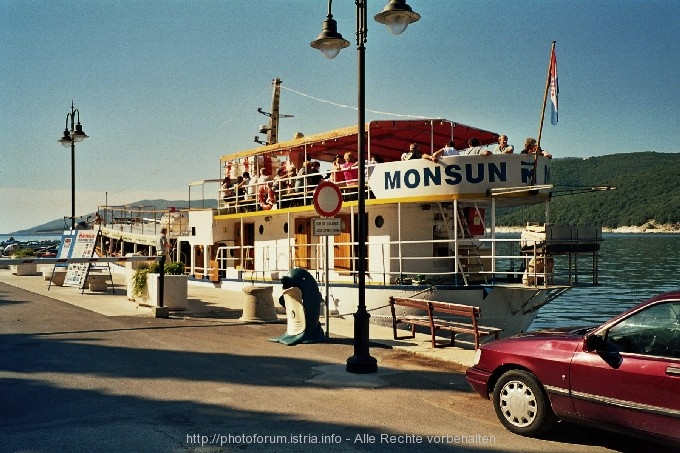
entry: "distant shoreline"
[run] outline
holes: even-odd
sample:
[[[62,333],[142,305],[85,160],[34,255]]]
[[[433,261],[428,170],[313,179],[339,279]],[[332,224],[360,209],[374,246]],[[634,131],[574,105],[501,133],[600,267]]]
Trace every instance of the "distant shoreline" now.
[[[652,226],[632,227],[631,226],[625,227],[612,228],[602,227],[602,233],[629,234],[675,234],[680,233],[680,229],[678,226],[670,225],[656,225]],[[495,231],[502,234],[509,233],[521,233],[524,229],[524,227],[515,226],[513,227],[496,227]]]

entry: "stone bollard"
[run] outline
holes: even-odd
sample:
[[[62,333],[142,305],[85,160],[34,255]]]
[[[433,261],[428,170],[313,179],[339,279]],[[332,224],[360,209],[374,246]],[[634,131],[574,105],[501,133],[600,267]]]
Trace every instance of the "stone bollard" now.
[[[273,286],[256,286],[247,286],[242,289],[245,294],[242,316],[240,318],[241,321],[252,322],[274,322],[278,321],[273,298]]]

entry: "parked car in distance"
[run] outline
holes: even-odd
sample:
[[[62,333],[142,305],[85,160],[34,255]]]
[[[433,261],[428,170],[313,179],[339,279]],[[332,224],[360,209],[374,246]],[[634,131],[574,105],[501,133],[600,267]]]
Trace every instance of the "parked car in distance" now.
[[[521,334],[485,344],[477,351],[473,367],[467,370],[466,378],[475,391],[485,398],[491,398],[499,420],[509,431],[526,436],[539,436],[554,427],[560,419],[646,436],[680,446],[680,290],[654,297],[628,310],[597,327],[553,329]]]
[[[49,258],[56,257],[57,255],[58,250],[59,246],[58,245],[55,245],[47,247],[37,250],[36,255],[41,258]]]

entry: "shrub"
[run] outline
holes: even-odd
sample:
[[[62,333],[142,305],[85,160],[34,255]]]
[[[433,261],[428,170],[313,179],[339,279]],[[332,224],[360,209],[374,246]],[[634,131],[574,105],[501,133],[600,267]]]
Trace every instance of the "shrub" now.
[[[133,282],[132,291],[133,295],[137,297],[143,297],[147,284],[147,278],[150,271],[150,266],[146,263],[141,263],[135,271],[132,278],[132,284]]]
[[[13,257],[18,259],[19,258],[31,257],[35,257],[36,255],[34,250],[29,248],[19,248],[21,249],[17,249],[13,254]]]
[[[165,274],[172,275],[184,275],[185,271],[185,267],[184,263],[179,261],[174,261],[176,262],[170,262],[165,264],[164,268]]]

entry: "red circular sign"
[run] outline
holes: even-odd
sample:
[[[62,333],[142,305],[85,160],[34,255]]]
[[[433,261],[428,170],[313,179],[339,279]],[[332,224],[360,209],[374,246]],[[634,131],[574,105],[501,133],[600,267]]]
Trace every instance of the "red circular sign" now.
[[[333,217],[339,212],[342,206],[342,193],[335,183],[328,181],[323,181],[316,187],[313,197],[313,201],[316,212],[320,215],[326,217]]]

